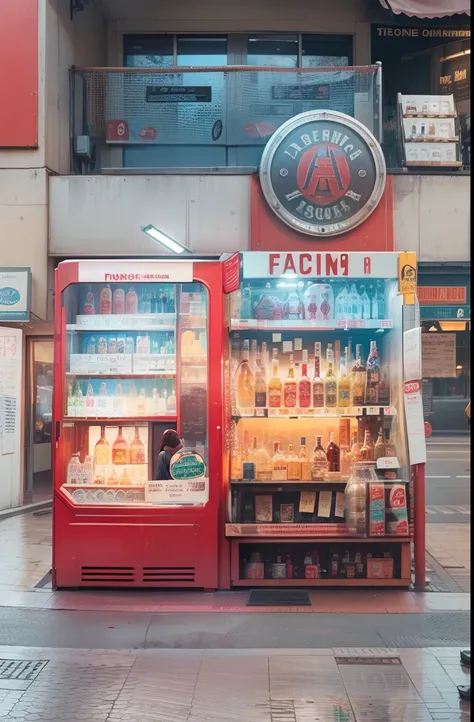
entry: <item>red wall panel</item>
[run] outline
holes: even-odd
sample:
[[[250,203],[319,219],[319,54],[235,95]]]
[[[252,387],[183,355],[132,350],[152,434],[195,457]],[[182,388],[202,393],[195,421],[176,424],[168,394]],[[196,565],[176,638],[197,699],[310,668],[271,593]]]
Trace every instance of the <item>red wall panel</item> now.
[[[275,215],[263,196],[258,176],[253,176],[251,180],[251,237],[250,248],[254,251],[305,251],[309,250],[341,252],[357,251],[362,252],[381,252],[394,251],[393,203],[393,176],[387,176],[385,191],[379,204],[370,216],[359,226],[352,230],[338,236],[328,238],[312,237],[291,229]]]
[[[0,147],[32,148],[38,146],[38,0],[0,0]]]

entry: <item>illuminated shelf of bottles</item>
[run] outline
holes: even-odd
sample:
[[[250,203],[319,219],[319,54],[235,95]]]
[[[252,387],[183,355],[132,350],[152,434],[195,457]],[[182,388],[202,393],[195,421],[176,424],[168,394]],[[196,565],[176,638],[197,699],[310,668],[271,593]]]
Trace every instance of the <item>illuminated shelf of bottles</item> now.
[[[234,319],[230,321],[230,330],[256,330],[291,331],[322,330],[385,329],[389,329],[393,328],[393,321],[388,319],[348,320],[274,320],[238,319]]]
[[[142,490],[146,487],[144,482],[121,484],[118,480],[117,482],[108,484],[109,483],[94,483],[94,482],[82,484],[64,483],[62,488],[74,490],[79,489],[92,490],[107,489]]]
[[[66,331],[151,331],[155,330],[162,331],[174,331],[176,324],[176,314],[167,314],[163,313],[149,314],[109,314],[77,315],[75,324],[66,324]]]
[[[66,372],[66,377],[85,378],[101,378],[106,377],[127,379],[128,378],[173,378],[177,375],[175,371],[153,371],[129,373],[123,373],[119,371],[116,372],[112,370],[108,372],[99,371],[95,372]]]
[[[90,424],[95,422],[102,423],[105,421],[111,422],[107,425],[115,427],[118,426],[134,426],[138,422],[156,422],[162,420],[176,420],[176,410],[174,410],[169,413],[160,413],[152,416],[142,415],[136,413],[129,416],[119,416],[115,417],[111,414],[100,416],[95,415],[87,416],[81,416],[65,415],[64,419],[66,423],[79,422],[88,423]]]
[[[372,416],[396,416],[396,409],[391,406],[359,406],[357,407],[335,407],[313,408],[270,408],[266,407],[256,408],[241,408],[233,409],[232,413],[232,417],[236,419],[251,418],[315,418],[338,418],[345,416],[349,417]]]
[[[408,587],[411,580],[408,578],[345,578],[322,577],[317,579],[307,579],[303,578],[289,579],[274,579],[252,580],[244,579],[232,580],[232,586],[252,587],[265,586],[276,587],[280,586],[315,587],[333,587],[331,586],[358,587],[364,586],[371,587]]]
[[[314,485],[347,484],[349,477],[348,475],[343,476],[339,473],[335,472],[333,476],[324,477],[320,477],[317,479],[305,480],[292,480],[282,481],[255,479],[232,479],[230,483],[234,485],[261,485],[267,487],[273,487],[266,490],[270,492],[274,486],[276,491],[280,490],[284,487],[303,485]]]

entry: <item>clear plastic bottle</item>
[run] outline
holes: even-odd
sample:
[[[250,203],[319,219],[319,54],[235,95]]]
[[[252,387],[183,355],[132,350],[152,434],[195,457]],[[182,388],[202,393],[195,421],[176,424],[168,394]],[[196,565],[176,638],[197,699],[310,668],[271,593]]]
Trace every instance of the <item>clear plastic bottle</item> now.
[[[82,484],[83,481],[82,476],[82,465],[79,457],[79,453],[74,453],[71,457],[68,464],[67,471],[67,484]]]

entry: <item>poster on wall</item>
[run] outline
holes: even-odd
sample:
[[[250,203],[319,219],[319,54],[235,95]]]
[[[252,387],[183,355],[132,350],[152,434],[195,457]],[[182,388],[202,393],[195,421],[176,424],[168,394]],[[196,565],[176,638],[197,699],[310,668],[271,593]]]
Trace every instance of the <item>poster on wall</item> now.
[[[422,334],[422,366],[424,378],[452,378],[456,377],[456,334],[452,333],[433,333],[428,333]]]

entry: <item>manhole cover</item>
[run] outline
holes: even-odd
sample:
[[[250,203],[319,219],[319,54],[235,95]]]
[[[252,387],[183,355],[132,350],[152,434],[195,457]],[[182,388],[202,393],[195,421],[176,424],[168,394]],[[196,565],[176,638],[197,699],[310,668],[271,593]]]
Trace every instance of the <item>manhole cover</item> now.
[[[312,606],[311,600],[307,591],[291,590],[252,590],[249,594],[247,602],[247,606]]]
[[[338,665],[400,665],[401,663],[400,659],[396,657],[336,657],[335,660]]]
[[[49,662],[36,660],[26,661],[0,659],[0,680],[14,680],[31,682],[37,677],[47,664]]]

